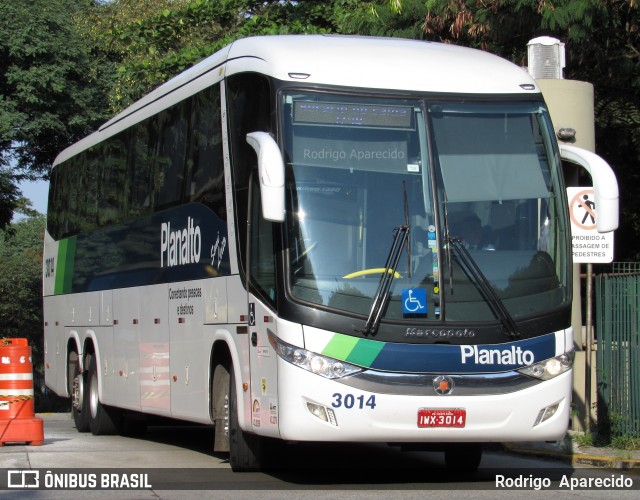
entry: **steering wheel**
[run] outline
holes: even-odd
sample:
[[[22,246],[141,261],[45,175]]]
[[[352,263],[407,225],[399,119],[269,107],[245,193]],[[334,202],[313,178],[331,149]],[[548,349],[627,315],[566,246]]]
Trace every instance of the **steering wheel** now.
[[[371,268],[357,271],[343,276],[343,279],[350,279],[372,274],[382,274],[387,270],[384,268]],[[401,274],[391,268],[387,271],[389,274],[393,274],[394,278],[402,278]]]

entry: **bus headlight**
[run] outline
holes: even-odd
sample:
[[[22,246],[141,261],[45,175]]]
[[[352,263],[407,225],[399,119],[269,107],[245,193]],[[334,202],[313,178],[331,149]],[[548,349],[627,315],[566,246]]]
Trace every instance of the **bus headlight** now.
[[[570,351],[563,354],[540,362],[530,366],[519,369],[518,371],[523,374],[542,380],[548,380],[557,376],[570,370],[573,364],[574,352]]]
[[[268,332],[268,335],[270,343],[280,357],[290,363],[313,373],[331,379],[335,379],[354,374],[363,370],[362,368],[345,362],[324,356],[299,347],[293,346],[276,337],[272,332]]]

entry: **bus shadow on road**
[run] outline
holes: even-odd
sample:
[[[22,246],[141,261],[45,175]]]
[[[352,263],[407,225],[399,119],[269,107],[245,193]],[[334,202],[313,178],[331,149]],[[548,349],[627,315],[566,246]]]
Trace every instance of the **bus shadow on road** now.
[[[129,433],[126,437],[151,441],[211,455],[214,455],[212,451],[213,437],[213,428],[209,426],[186,423],[182,423],[178,421],[162,421],[149,424],[146,428],[142,428],[136,432]]]
[[[443,453],[438,451],[402,451],[398,446],[390,446],[384,443],[327,443],[305,442],[295,443],[273,442],[269,445],[264,471],[257,473],[237,473],[238,481],[252,477],[249,483],[256,487],[264,482],[272,487],[276,484],[288,488],[317,488],[333,487],[361,489],[368,486],[385,489],[409,489],[427,486],[437,489],[445,489],[454,483],[472,485],[484,484],[493,486],[498,475],[508,478],[543,477],[552,481],[560,481],[564,475],[570,476],[575,472],[572,467],[551,462],[546,467],[543,463],[535,469],[527,469],[518,462],[512,462],[513,468],[495,468],[496,459],[483,461],[477,471],[469,471],[450,469],[445,466]],[[189,424],[178,425],[173,421],[156,425],[149,425],[145,433],[137,438],[165,444],[215,457],[223,464],[228,462],[228,453],[216,453],[212,452],[213,432],[212,427]],[[237,476],[232,471],[215,470],[231,489],[239,487],[228,475]],[[211,481],[216,484],[217,475],[213,474]],[[500,451],[499,446],[489,451]],[[510,461],[506,454],[502,460]]]
[[[513,457],[504,456],[501,460],[512,463],[512,467],[495,468],[496,458],[487,461],[474,471],[446,468],[443,453],[436,451],[403,451],[398,447],[377,443],[296,443],[275,446],[279,453],[274,453],[267,465],[266,474],[286,483],[307,487],[333,485],[342,488],[351,486],[358,488],[368,485],[386,489],[398,488],[407,489],[423,487],[426,483],[429,487],[446,489],[451,483],[476,485],[485,483],[493,487],[498,476],[509,479],[529,478],[533,481],[539,477],[554,482],[561,481],[564,476],[572,476],[575,472],[574,467],[553,462],[539,464],[534,468],[526,468],[525,462],[513,461]]]

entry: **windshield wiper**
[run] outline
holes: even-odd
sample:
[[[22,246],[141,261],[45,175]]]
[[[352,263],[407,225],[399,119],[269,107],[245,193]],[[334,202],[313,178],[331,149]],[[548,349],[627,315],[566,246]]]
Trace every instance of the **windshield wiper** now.
[[[386,261],[385,268],[383,272],[374,297],[368,318],[363,329],[358,331],[366,335],[375,335],[380,322],[382,314],[385,309],[389,299],[389,293],[392,282],[395,276],[398,263],[403,250],[409,239],[410,228],[409,224],[404,224],[394,229],[394,239]]]
[[[389,293],[403,249],[407,246],[407,271],[409,278],[411,275],[411,253],[409,233],[410,233],[410,218],[407,191],[405,180],[402,182],[403,198],[404,224],[394,229],[394,239],[390,250],[386,260],[385,267],[376,291],[368,318],[363,329],[358,331],[366,335],[374,335],[377,331],[381,318],[390,297]]]
[[[456,237],[446,236],[448,247],[452,247],[456,252],[453,257],[461,268],[466,271],[468,275],[495,315],[502,323],[506,334],[509,338],[514,339],[520,338],[520,334],[513,318],[504,304],[476,262],[465,247],[460,238]]]

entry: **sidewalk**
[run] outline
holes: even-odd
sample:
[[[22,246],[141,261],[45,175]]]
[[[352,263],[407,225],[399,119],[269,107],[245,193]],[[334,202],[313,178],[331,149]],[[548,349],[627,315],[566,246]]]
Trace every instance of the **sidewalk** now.
[[[575,466],[587,466],[617,469],[633,469],[640,470],[640,450],[623,450],[609,447],[587,446],[580,446],[569,439],[555,442],[530,442],[504,443],[505,449],[511,452],[562,461]]]

